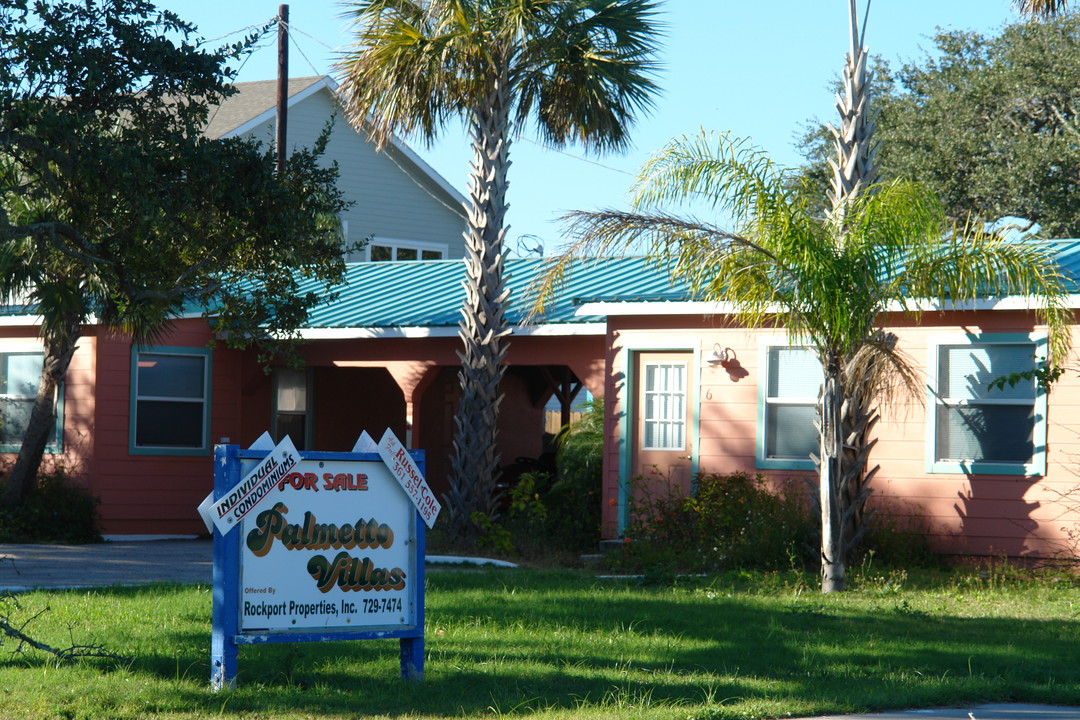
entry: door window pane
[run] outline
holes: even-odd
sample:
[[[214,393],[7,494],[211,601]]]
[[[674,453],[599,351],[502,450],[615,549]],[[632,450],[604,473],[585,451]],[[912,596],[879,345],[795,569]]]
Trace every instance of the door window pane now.
[[[310,394],[308,386],[308,372],[302,369],[275,368],[276,406],[273,429],[275,442],[280,442],[287,434],[298,450],[306,450],[307,420]]]
[[[644,363],[643,436],[644,447],[648,449],[681,450],[685,448],[687,393],[687,363]]]

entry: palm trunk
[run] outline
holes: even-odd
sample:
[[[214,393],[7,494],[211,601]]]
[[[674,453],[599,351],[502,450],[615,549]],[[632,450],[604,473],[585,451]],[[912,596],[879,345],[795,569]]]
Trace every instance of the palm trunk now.
[[[469,187],[470,207],[466,235],[466,295],[459,332],[464,347],[458,352],[461,363],[459,379],[463,393],[457,416],[447,505],[454,534],[464,538],[476,532],[470,518],[476,511],[495,518],[498,507],[498,467],[500,459],[496,446],[498,409],[502,397],[498,387],[504,372],[503,361],[508,345],[504,338],[510,333],[503,314],[509,295],[504,279],[504,249],[509,133],[509,90],[502,80],[494,81],[476,113],[472,136],[474,151]]]
[[[845,569],[844,525],[842,501],[843,491],[842,482],[843,434],[842,412],[844,397],[840,359],[834,354],[824,359],[825,376],[820,401],[821,427],[821,443],[819,493],[822,532],[821,559],[822,593],[842,591],[846,588]]]
[[[849,550],[863,535],[863,506],[869,491],[868,484],[874,473],[865,471],[867,457],[873,445],[869,433],[876,419],[876,412],[870,407],[874,399],[873,388],[850,388],[842,359],[836,354],[829,358],[822,398],[822,454],[820,486],[822,521],[822,592],[842,591],[845,586],[845,566]],[[834,223],[838,246],[843,246],[847,230],[847,215],[854,200],[873,183],[876,173],[872,140],[873,128],[869,113],[869,92],[868,53],[862,42],[855,0],[849,0],[850,47],[843,74],[843,90],[836,103],[840,118],[839,130],[830,126],[835,142],[836,158],[829,160],[833,170],[830,219]]]
[[[31,486],[35,483],[46,447],[55,428],[57,391],[66,375],[80,335],[79,327],[76,323],[73,328],[69,326],[59,340],[47,340],[39,385],[24,438],[14,466],[8,476],[5,490],[0,505],[7,508],[15,507],[21,504]]]

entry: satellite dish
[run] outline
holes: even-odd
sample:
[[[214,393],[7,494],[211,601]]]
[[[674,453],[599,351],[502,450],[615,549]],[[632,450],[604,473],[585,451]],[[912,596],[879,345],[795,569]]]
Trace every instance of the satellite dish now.
[[[518,236],[516,248],[519,254],[523,256],[534,254],[539,257],[544,256],[544,246],[542,238],[532,234]]]

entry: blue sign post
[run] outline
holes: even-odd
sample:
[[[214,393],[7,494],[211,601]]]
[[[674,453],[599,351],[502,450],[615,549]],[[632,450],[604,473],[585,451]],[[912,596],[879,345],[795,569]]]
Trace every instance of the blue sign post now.
[[[211,663],[211,684],[215,690],[235,687],[239,646],[275,642],[304,642],[399,638],[401,677],[418,682],[423,679],[425,520],[410,497],[399,469],[390,467],[377,453],[298,452],[287,462],[280,462],[265,450],[243,450],[235,445],[215,446],[215,507]],[[424,464],[423,451],[407,451],[422,479]]]

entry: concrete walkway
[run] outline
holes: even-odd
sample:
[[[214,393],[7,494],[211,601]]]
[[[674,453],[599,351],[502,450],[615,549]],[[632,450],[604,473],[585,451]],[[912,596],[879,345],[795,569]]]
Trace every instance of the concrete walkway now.
[[[983,704],[960,707],[919,710],[909,710],[880,713],[849,715],[832,715],[795,719],[793,720],[1076,720],[1080,719],[1080,708],[1026,704]]]
[[[208,540],[162,540],[158,541],[119,541],[77,546],[0,544],[0,591],[17,592],[37,588],[65,588],[140,584],[161,582],[208,585],[212,583],[212,542]],[[800,720],[1080,720],[1080,708],[1019,704],[982,704],[962,707],[851,715],[832,715]],[[458,559],[429,557],[429,562],[452,562]]]

